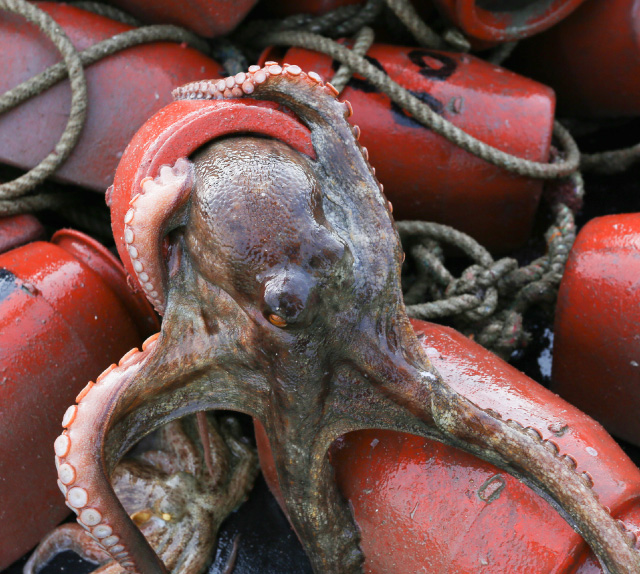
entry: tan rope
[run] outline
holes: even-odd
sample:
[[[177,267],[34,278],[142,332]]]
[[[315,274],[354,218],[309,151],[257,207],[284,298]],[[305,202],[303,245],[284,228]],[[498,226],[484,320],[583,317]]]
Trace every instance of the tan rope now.
[[[33,189],[53,173],[67,158],[78,141],[86,117],[87,97],[87,88],[82,63],[78,54],[68,37],[60,27],[47,13],[24,0],[0,0],[0,9],[20,15],[40,29],[52,42],[60,52],[64,62],[62,66],[68,71],[71,87],[71,111],[65,128],[53,151],[31,170],[14,180],[0,185],[0,199],[6,200],[15,198]],[[0,113],[4,113],[19,103],[5,95],[0,100]],[[27,97],[31,97],[36,94],[31,92]]]
[[[363,27],[356,36],[352,51],[360,56],[364,56],[372,45],[375,37],[374,32],[370,27]],[[343,64],[332,78],[331,83],[339,92],[342,92],[344,88],[350,80],[352,76],[352,71],[348,66]]]
[[[465,132],[433,111],[433,110],[362,57],[340,44],[322,36],[305,32],[278,32],[263,36],[260,40],[266,44],[291,45],[322,52],[346,65],[355,72],[363,76],[409,113],[418,121],[456,145],[494,165],[516,174],[537,179],[553,179],[565,177],[579,169],[580,153],[575,142],[567,130],[556,121],[554,125],[554,134],[564,150],[565,159],[555,163],[542,163],[523,159],[488,145]]]
[[[440,49],[445,47],[445,43],[441,37],[422,20],[412,4],[406,0],[385,0],[386,3],[398,18],[412,34],[419,44],[425,47]]]
[[[193,34],[181,28],[170,25],[156,25],[136,29],[121,33],[94,45],[79,53],[80,63],[86,67],[112,54],[137,45],[159,41],[185,42],[199,47],[204,42]],[[7,111],[56,84],[67,76],[68,72],[64,62],[60,62],[3,94],[0,98],[0,113]]]
[[[0,216],[4,217],[14,215],[39,211],[46,209],[55,209],[72,202],[80,199],[82,195],[75,192],[61,192],[59,193],[44,193],[24,196],[7,200],[0,199]]]
[[[582,154],[580,166],[582,170],[602,174],[613,174],[622,172],[629,168],[640,160],[640,143],[628,148],[591,154]]]
[[[573,213],[563,203],[552,207],[555,217],[554,222],[545,235],[548,247],[547,254],[522,267],[518,267],[516,259],[506,257],[495,261],[488,251],[468,235],[445,225],[420,221],[398,221],[396,224],[408,256],[408,261],[413,264],[415,275],[405,292],[406,309],[410,317],[429,320],[450,318],[456,328],[468,334],[473,334],[479,343],[506,358],[517,348],[526,343],[528,336],[523,327],[522,316],[531,306],[538,303],[552,303],[555,299],[569,253],[575,238],[575,223]],[[441,244],[455,246],[474,262],[456,279],[443,264],[444,256]]]
[[[136,45],[159,41],[169,41],[189,44],[201,50],[208,50],[208,45],[194,34],[179,27],[168,25],[149,26],[125,32],[96,44],[79,54],[59,25],[47,13],[23,0],[0,0],[0,9],[21,15],[34,24],[51,40],[61,53],[63,61],[52,66],[0,96],[0,114],[10,110],[54,85],[69,75],[71,90],[71,107],[69,119],[63,133],[53,151],[36,166],[25,174],[12,181],[0,184],[0,215],[7,215],[40,209],[60,207],[62,200],[78,196],[74,194],[41,194],[29,198],[24,196],[35,188],[54,172],[64,162],[76,145],[86,118],[87,94],[83,68],[114,53]]]

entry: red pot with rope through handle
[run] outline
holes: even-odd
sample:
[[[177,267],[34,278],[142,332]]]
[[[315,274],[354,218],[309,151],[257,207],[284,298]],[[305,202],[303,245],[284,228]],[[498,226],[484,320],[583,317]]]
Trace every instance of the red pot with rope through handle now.
[[[52,179],[88,188],[101,193],[112,183],[116,167],[127,145],[140,126],[153,114],[171,101],[171,91],[176,85],[203,77],[215,77],[224,73],[218,63],[190,47],[172,42],[155,42],[129,48],[102,59],[85,69],[88,91],[87,118],[78,142],[68,159],[58,169]],[[63,132],[69,116],[70,88],[67,79],[0,116],[0,162],[26,170],[32,168],[51,152]],[[0,51],[3,55],[3,72],[0,76],[0,93],[4,93],[58,62],[60,57],[43,33],[20,16],[0,11]],[[63,3],[42,2],[35,4],[50,15],[66,33],[76,48],[81,51],[121,33],[131,31],[133,27]]]

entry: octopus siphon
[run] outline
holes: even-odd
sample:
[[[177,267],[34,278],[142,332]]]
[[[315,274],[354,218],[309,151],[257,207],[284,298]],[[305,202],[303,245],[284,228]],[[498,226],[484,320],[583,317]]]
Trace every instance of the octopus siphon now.
[[[258,470],[256,450],[243,442],[238,421],[232,417],[226,417],[220,422],[207,415],[198,417],[198,423],[191,417],[170,422],[148,437],[117,465],[112,476],[114,489],[125,510],[170,570],[180,574],[199,574],[205,571],[213,559],[218,529],[223,520],[243,501],[252,486]],[[84,559],[99,565],[96,574],[119,574],[124,571],[106,550],[105,545],[113,553],[118,551],[117,545],[109,546],[109,537],[113,535],[112,529],[105,524],[101,529],[92,528],[90,538],[82,524],[67,523],[56,528],[43,539],[24,567],[23,574],[36,574],[56,555],[67,550],[74,551]],[[198,447],[198,431],[204,439]]]
[[[159,426],[190,413],[220,408],[245,413],[261,422],[269,439],[287,514],[317,574],[356,574],[364,570],[357,526],[337,487],[327,453],[331,443],[350,430],[387,429],[422,436],[459,447],[516,475],[545,497],[585,539],[611,574],[640,574],[640,555],[624,529],[599,501],[590,476],[577,470],[575,460],[533,429],[482,409],[452,389],[435,370],[415,336],[405,311],[400,280],[403,253],[389,204],[358,140],[359,130],[345,120],[353,111],[317,74],[272,62],[226,79],[196,82],[174,90],[175,99],[223,99],[247,97],[274,102],[296,116],[309,130],[317,159],[311,159],[279,140],[240,133],[211,141],[191,156],[162,167],[155,178],[145,178],[126,215],[124,237],[140,285],[163,316],[162,331],[90,383],[64,415],[62,435],[54,442],[61,489],[81,524],[92,533],[109,528],[110,536],[97,543],[129,573],[156,574],[174,570],[161,560],[116,497],[109,476],[120,459],[136,441]]]

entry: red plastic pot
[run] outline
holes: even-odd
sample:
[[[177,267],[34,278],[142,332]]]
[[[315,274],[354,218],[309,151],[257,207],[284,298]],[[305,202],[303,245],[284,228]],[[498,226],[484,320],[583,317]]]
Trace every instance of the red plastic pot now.
[[[180,0],[155,0],[151,2],[147,0],[110,0],[111,3],[118,6],[144,22],[151,23],[165,23],[183,26],[203,36],[212,37],[223,35],[232,31],[244,18],[258,0],[191,0],[187,2]]]
[[[85,70],[88,86],[88,116],[79,141],[71,155],[54,175],[56,179],[103,192],[112,183],[116,167],[125,148],[138,128],[154,113],[172,100],[171,89],[194,79],[219,77],[224,74],[219,64],[193,49],[175,43],[163,42],[138,46],[122,51],[96,63]],[[32,168],[52,151],[65,127],[70,109],[70,88],[67,80],[0,116],[0,161],[24,169]],[[18,16],[0,10],[0,49],[3,65],[0,81],[1,94],[60,61],[60,57],[51,43],[39,30]],[[68,5],[44,2],[37,5],[50,14],[65,31],[77,48],[81,50],[132,28],[114,21]]]
[[[542,187],[542,181],[513,175],[470,154],[419,124],[370,84],[356,76],[341,93],[341,99],[350,100],[354,112],[349,121],[361,128],[361,143],[368,149],[371,162],[394,208],[396,219],[423,219],[448,224],[471,235],[489,249],[505,252],[521,246],[529,238]],[[369,59],[442,116],[480,140],[519,157],[541,162],[548,161],[555,103],[553,92],[547,87],[470,56],[415,48],[375,45],[366,53]],[[333,77],[337,66],[327,55],[292,47],[281,60],[310,71],[314,70],[326,81]],[[273,59],[274,51],[267,51],[262,59]]]
[[[50,243],[34,242],[0,255],[0,525],[0,571],[38,543],[41,537],[69,513],[56,485],[56,470],[51,452],[53,442],[60,431],[60,414],[90,380],[160,327],[147,301],[131,294],[121,265],[108,250],[84,234],[68,229],[55,234]]]
[[[520,40],[552,27],[566,17],[585,0],[432,0],[445,16],[479,47],[507,41]]]
[[[560,111],[565,115],[591,117],[620,117],[640,115],[640,4],[635,0],[589,0],[569,18],[558,26],[518,47],[512,62],[529,75],[553,87],[557,92]]]
[[[35,240],[43,239],[46,231],[35,216],[28,214],[24,214],[0,218],[0,254]]]
[[[340,489],[352,507],[361,532],[366,572],[373,574],[405,574],[423,572],[458,574],[544,574],[593,574],[602,572],[586,544],[551,506],[526,486],[503,471],[462,451],[432,441],[398,433],[371,430],[349,433],[333,446],[331,456]],[[576,459],[578,472],[589,472],[601,501],[636,534],[640,529],[640,471],[600,425],[496,356],[450,328],[414,320],[414,326],[429,357],[448,383],[483,408],[490,408],[525,425],[538,429],[544,438],[554,440],[562,454],[569,453]],[[256,429],[262,469],[272,489],[278,497],[277,479],[264,431]]]
[[[571,251],[560,287],[556,312],[552,378],[554,382],[554,390],[599,421],[613,434],[640,446],[640,314],[640,213],[615,215],[597,218],[591,221],[581,230]]]

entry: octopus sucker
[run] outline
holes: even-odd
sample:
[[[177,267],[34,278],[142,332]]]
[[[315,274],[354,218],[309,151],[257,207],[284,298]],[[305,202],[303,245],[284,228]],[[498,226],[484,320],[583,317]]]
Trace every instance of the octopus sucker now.
[[[112,473],[113,487],[125,510],[141,530],[152,547],[160,552],[163,563],[175,574],[199,574],[206,571],[215,553],[217,529],[228,514],[243,501],[252,485],[258,471],[256,450],[244,442],[239,426],[229,416],[217,419],[209,414],[205,416],[206,445],[199,440],[198,428],[192,417],[174,421],[159,429],[147,442],[151,449],[138,449],[125,457]],[[56,555],[67,550],[73,551],[86,560],[99,566],[95,572],[101,574],[119,573],[134,566],[130,551],[117,534],[117,526],[109,524],[100,510],[86,505],[78,514],[78,524],[63,524],[45,537],[24,567],[24,574],[35,574]],[[215,461],[217,472],[213,479],[204,469],[203,459],[207,456]],[[87,502],[88,493],[81,488],[78,501],[70,488],[67,496],[80,505]]]

